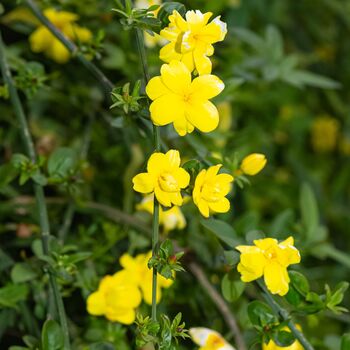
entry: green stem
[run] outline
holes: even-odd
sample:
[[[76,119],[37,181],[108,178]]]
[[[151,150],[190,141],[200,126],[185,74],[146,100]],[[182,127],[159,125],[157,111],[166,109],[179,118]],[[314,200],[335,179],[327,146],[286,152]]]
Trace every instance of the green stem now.
[[[4,81],[7,85],[9,90],[11,102],[20,127],[22,136],[26,149],[28,155],[33,163],[37,163],[37,157],[33,141],[30,134],[28,125],[19,96],[10,72],[5,55],[5,47],[2,38],[1,31],[0,33],[0,65]],[[34,189],[38,212],[41,231],[41,237],[44,255],[49,255],[49,247],[50,229],[48,216],[43,187],[37,184],[34,184]],[[62,298],[59,292],[57,281],[51,271],[49,271],[50,283],[53,291],[57,309],[59,314],[60,321],[65,338],[65,349],[70,349],[68,327]]]
[[[159,243],[159,203],[154,195],[154,206],[152,224],[152,256],[154,257],[158,255]],[[150,79],[148,68],[146,52],[144,42],[144,38],[143,33],[141,29],[137,28],[136,33],[138,48],[140,56],[146,85],[147,85]],[[152,289],[152,320],[157,321],[157,305],[156,301],[157,295],[157,272],[156,268],[153,268]],[[155,153],[160,151],[160,136],[159,127],[153,125],[154,149]]]
[[[275,313],[284,321],[286,321],[289,328],[295,337],[300,343],[304,348],[306,350],[314,350],[313,346],[307,340],[302,332],[298,330],[298,329],[294,323],[291,319],[289,314],[288,311],[281,307],[269,292],[266,287],[262,281],[257,281],[257,283],[262,290],[263,292],[263,296],[266,301],[270,306]]]

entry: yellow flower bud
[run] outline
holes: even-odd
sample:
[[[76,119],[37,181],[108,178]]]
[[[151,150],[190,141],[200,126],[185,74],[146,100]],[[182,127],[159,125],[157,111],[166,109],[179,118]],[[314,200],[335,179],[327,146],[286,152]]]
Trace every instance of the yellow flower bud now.
[[[241,170],[244,174],[248,175],[253,176],[259,173],[265,166],[267,162],[266,156],[264,154],[254,153],[253,153],[244,158],[241,164]]]

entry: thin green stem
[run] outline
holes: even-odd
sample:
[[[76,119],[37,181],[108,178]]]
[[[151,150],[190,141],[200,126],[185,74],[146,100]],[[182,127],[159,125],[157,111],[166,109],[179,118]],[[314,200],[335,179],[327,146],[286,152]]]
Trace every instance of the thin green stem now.
[[[154,206],[152,224],[152,255],[153,257],[158,255],[159,243],[159,203],[154,195]],[[137,43],[141,61],[143,70],[144,77],[146,85],[149,81],[150,77],[148,69],[147,58],[144,42],[144,38],[143,33],[141,29],[137,28],[136,31]],[[157,321],[157,305],[156,301],[157,297],[157,272],[156,268],[153,268],[152,289],[152,320]],[[154,147],[154,152],[159,152],[161,143],[160,136],[159,127],[153,125]]]
[[[306,350],[314,350],[313,346],[311,345],[302,332],[298,330],[298,329],[292,320],[287,310],[280,306],[279,304],[273,297],[269,292],[266,287],[262,281],[257,281],[257,283],[262,290],[263,292],[263,296],[266,301],[270,306],[275,313],[284,321],[286,321],[289,328],[295,337],[300,343],[304,348]]]
[[[8,87],[10,95],[10,99],[13,106],[16,117],[17,117],[26,151],[28,155],[33,163],[37,163],[37,157],[32,138],[30,134],[28,125],[18,93],[13,80],[11,74],[5,55],[5,47],[2,38],[1,31],[0,33],[0,64],[3,78]],[[43,187],[41,185],[35,184],[34,189],[38,212],[41,231],[41,237],[44,254],[49,255],[49,248],[50,228]],[[53,291],[57,309],[59,314],[60,323],[65,337],[65,349],[70,349],[68,327],[62,298],[59,292],[57,281],[51,271],[49,271],[50,281],[51,287]]]

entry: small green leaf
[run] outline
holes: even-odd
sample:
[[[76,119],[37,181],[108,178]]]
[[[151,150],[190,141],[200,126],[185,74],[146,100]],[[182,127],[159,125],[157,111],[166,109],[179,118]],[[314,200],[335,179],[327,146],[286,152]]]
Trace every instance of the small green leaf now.
[[[269,324],[276,323],[277,320],[273,312],[270,307],[266,304],[260,301],[252,301],[248,306],[248,315],[251,322],[254,326],[264,327],[265,325]]]
[[[51,155],[48,162],[48,172],[50,176],[58,176],[63,177],[67,176],[69,171],[72,169],[75,164],[76,160],[76,153],[73,149],[69,148],[63,148],[63,147],[55,150]]]
[[[0,289],[0,306],[7,307],[15,307],[18,302],[26,300],[27,295],[29,291],[27,285],[23,284],[8,284]]]
[[[24,263],[19,263],[15,264],[11,271],[11,278],[14,283],[22,283],[36,278],[37,274],[28,264]]]
[[[342,335],[341,346],[341,350],[349,350],[350,348],[350,333],[349,333]]]
[[[229,246],[233,248],[241,243],[237,236],[237,235],[235,231],[232,226],[227,223],[223,221],[211,218],[209,219],[201,219],[201,224],[207,229],[217,236],[218,238],[224,242]]]
[[[222,280],[221,287],[223,296],[227,301],[232,302],[236,301],[242,294],[245,288],[245,283],[239,280],[234,280],[230,274],[226,274]]]
[[[295,342],[295,338],[293,334],[292,333],[287,331],[282,330],[277,332],[276,332],[273,337],[274,342],[279,346],[282,347],[286,347],[291,345]]]
[[[64,346],[64,340],[63,333],[59,325],[56,321],[52,320],[47,320],[44,324],[42,334],[42,344],[43,350],[63,350]]]
[[[296,290],[298,292],[303,296],[306,296],[308,292],[309,294],[310,289],[309,284],[307,279],[302,273],[295,271],[289,271],[289,275],[293,286]]]

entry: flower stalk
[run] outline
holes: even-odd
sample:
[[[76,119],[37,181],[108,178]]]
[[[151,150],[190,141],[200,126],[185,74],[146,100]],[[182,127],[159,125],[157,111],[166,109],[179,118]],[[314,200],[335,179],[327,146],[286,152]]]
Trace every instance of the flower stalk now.
[[[154,206],[152,222],[152,257],[158,256],[159,242],[159,203],[155,195],[154,198]],[[150,79],[148,68],[144,39],[143,33],[141,29],[137,28],[136,29],[137,44],[142,66],[143,72],[146,86]],[[157,320],[157,301],[156,303],[157,295],[157,271],[155,267],[153,268],[152,289],[152,320],[155,321]],[[156,152],[160,151],[160,136],[159,127],[153,124],[154,150]]]
[[[291,319],[289,314],[287,310],[280,306],[269,292],[266,287],[262,281],[258,280],[257,283],[263,293],[262,294],[265,300],[269,305],[272,309],[282,320],[287,322],[287,325],[295,337],[300,343],[304,348],[306,350],[314,350],[313,346],[309,342],[301,331],[299,331],[294,323]]]
[[[18,93],[13,80],[11,74],[5,55],[5,46],[3,42],[1,32],[0,33],[0,62],[1,70],[4,81],[8,87],[10,95],[10,99],[21,130],[22,138],[28,155],[33,163],[34,165],[37,161],[37,157],[33,141],[31,137],[28,125]],[[45,255],[49,255],[50,253],[49,241],[50,235],[50,226],[48,216],[47,207],[45,199],[44,190],[42,186],[35,183],[34,188],[35,195],[39,217],[41,232],[42,247]],[[54,276],[53,272],[50,268],[48,269],[50,285],[56,305],[62,330],[64,334],[65,349],[69,350],[70,346],[68,326],[63,302],[57,282]]]

